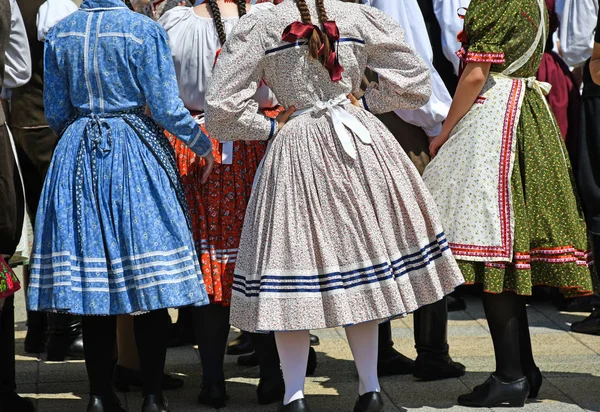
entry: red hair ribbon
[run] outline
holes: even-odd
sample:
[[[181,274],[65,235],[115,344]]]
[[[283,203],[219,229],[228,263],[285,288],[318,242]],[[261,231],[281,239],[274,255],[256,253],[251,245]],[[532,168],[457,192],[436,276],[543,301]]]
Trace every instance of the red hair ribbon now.
[[[323,43],[318,53],[324,58],[324,66],[328,71],[332,81],[337,82],[341,80],[344,69],[339,62],[338,56],[335,50],[336,44],[340,39],[340,35],[338,27],[335,21],[328,21],[323,23],[325,36],[329,39],[330,43],[334,45],[328,56],[324,56],[325,52],[325,47]],[[290,24],[284,31],[282,35],[282,41],[293,43],[297,42],[301,39],[309,40],[315,31],[322,39],[323,33],[320,28],[313,24],[297,21]]]

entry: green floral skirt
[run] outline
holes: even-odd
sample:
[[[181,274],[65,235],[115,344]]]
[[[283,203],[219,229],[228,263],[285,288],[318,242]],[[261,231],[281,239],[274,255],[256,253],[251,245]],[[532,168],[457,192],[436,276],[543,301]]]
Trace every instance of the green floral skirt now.
[[[501,293],[505,291],[513,291],[520,295],[531,295],[533,286],[544,285],[558,288],[568,297],[591,294],[600,287],[595,271],[591,271],[591,248],[587,237],[585,221],[572,178],[572,174],[566,149],[554,126],[554,122],[541,97],[534,91],[528,91],[524,101],[517,133],[517,156],[511,182],[515,222],[513,262],[507,264],[475,262],[457,260],[467,282],[482,284],[485,291],[491,293]]]

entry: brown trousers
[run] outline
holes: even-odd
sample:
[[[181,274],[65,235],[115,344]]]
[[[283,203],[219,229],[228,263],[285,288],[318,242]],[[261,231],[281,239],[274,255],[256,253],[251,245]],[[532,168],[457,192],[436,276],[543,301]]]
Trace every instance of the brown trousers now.
[[[429,148],[429,141],[428,137],[422,129],[418,127],[405,122],[394,113],[392,112],[377,116],[391,132],[410,158],[418,170],[421,175],[430,161]]]

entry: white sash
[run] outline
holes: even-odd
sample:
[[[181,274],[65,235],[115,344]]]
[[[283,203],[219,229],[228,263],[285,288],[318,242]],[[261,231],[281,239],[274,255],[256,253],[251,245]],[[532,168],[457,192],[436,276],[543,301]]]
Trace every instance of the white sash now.
[[[345,95],[341,95],[336,98],[326,101],[317,101],[312,108],[297,110],[291,117],[296,117],[308,113],[317,113],[326,110],[328,111],[332,121],[336,135],[345,151],[352,159],[356,159],[357,153],[352,137],[348,132],[348,129],[354,133],[364,144],[372,144],[372,139],[368,130],[356,117],[346,110],[344,106],[352,103]]]

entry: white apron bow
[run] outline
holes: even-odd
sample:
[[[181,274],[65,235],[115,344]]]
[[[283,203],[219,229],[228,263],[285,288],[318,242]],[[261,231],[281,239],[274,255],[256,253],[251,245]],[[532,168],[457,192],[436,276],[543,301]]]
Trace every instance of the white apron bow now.
[[[356,117],[346,110],[344,106],[352,102],[343,94],[338,97],[327,101],[317,101],[312,108],[295,111],[292,117],[296,117],[310,112],[318,113],[327,109],[331,117],[336,135],[345,151],[352,159],[356,159],[357,155],[357,151],[353,143],[353,140],[347,129],[351,130],[364,144],[372,144],[371,134],[368,130]]]

